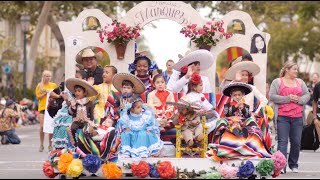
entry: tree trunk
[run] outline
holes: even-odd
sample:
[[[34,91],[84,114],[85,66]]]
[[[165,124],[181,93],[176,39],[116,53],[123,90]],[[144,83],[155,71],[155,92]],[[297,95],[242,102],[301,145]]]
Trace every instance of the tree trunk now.
[[[33,35],[31,42],[30,49],[30,51],[27,66],[27,87],[30,88],[31,88],[34,72],[37,53],[40,36],[42,32],[45,25],[47,24],[48,16],[50,13],[51,8],[53,3],[53,1],[45,1],[40,14],[39,17],[35,32]]]
[[[55,79],[59,79],[60,80],[62,76],[60,75],[64,74],[65,70],[65,45],[63,37],[59,27],[56,22],[52,15],[50,14],[48,17],[48,25],[50,26],[51,30],[51,31],[54,35],[59,44],[60,54],[59,60],[60,64],[59,67],[56,72],[55,71],[53,77],[55,77]],[[55,83],[59,83],[61,82],[57,82]]]

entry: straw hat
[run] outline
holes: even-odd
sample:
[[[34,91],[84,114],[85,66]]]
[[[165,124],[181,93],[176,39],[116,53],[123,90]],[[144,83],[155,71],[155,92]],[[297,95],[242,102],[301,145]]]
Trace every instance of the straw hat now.
[[[200,63],[200,70],[204,70],[208,69],[213,65],[214,61],[213,55],[208,51],[203,49],[198,49],[200,50],[196,50],[189,53],[184,57],[183,58],[180,54],[179,57],[182,57],[178,62],[174,64],[173,69],[174,69],[180,72],[182,67],[187,65],[196,61],[199,61]]]
[[[225,74],[225,79],[232,80],[234,80],[238,71],[240,71],[244,70],[249,72],[252,73],[252,77],[253,76],[257,75],[260,71],[260,67],[255,63],[251,61],[242,61],[233,65],[229,68]]]
[[[86,89],[87,95],[87,97],[89,97],[97,95],[99,93],[93,88],[94,87],[87,82],[87,81],[76,78],[70,78],[66,80],[66,86],[69,91],[73,94],[75,93],[74,86],[77,85],[81,86]]]
[[[112,80],[113,86],[120,92],[121,92],[122,84],[123,80],[127,80],[131,81],[134,85],[135,90],[134,92],[138,94],[143,93],[145,91],[145,87],[142,81],[135,76],[131,74],[127,73],[117,73],[119,74],[115,74]]]
[[[94,52],[91,48],[88,48],[84,49],[85,50],[79,52],[76,57],[76,62],[79,64],[83,64],[82,59],[82,58],[89,57],[94,57],[98,60],[97,61],[103,57],[103,56],[102,52],[98,52],[96,55]]]
[[[244,90],[245,94],[246,95],[252,92],[252,90],[251,86],[245,83],[239,82],[234,82],[232,83],[231,83],[225,86],[223,90],[223,94],[226,96],[229,96],[230,97],[231,90],[235,88],[240,88]]]
[[[180,107],[184,107],[190,109],[199,110],[202,108],[196,104],[192,103],[191,103],[190,99],[186,96],[184,96],[177,101],[179,102],[166,102],[167,104],[177,106],[178,108]]]

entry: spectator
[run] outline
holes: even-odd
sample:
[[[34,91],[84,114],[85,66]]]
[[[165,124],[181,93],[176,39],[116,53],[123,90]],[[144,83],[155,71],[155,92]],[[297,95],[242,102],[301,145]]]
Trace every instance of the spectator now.
[[[0,127],[1,143],[4,144],[10,144],[8,143],[16,144],[20,144],[21,141],[15,131],[15,129],[13,126],[12,118],[18,118],[19,116],[17,112],[13,110],[15,104],[13,100],[8,100],[6,103],[6,107],[2,110],[0,112],[1,117],[0,118]]]
[[[313,93],[315,86],[319,81],[319,74],[317,73],[312,73],[311,78],[311,80],[312,81],[308,82],[307,87],[311,97],[313,97]],[[307,104],[305,108],[305,116],[306,118],[311,111],[312,114],[312,108],[313,98],[310,98],[310,99]]]
[[[309,101],[310,97],[308,90],[306,85],[302,79],[297,78],[298,74],[298,67],[296,63],[289,61],[288,60],[283,67],[280,72],[280,77],[274,80],[271,85],[269,95],[270,99],[274,104],[274,121],[277,132],[278,149],[283,153],[288,160],[289,167],[294,173],[298,173],[298,163],[300,151],[301,139],[303,124],[304,115],[303,112],[303,106]],[[290,148],[289,159],[287,156],[288,139],[290,139]],[[282,173],[286,173],[286,168],[284,168]]]
[[[163,71],[162,74],[165,79],[167,85],[169,80],[173,72],[173,69],[174,61],[170,59],[166,62],[166,69],[167,67],[166,71]]]

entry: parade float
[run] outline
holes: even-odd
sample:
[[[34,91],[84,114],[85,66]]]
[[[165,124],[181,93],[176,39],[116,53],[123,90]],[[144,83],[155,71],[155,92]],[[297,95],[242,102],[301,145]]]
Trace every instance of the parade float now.
[[[48,159],[43,165],[43,171],[47,177],[53,178],[60,174],[59,178],[79,178],[84,169],[90,173],[101,172],[106,179],[123,178],[130,176],[141,178],[202,178],[206,179],[235,178],[250,178],[275,177],[280,175],[281,170],[285,167],[286,159],[279,151],[270,153],[270,157],[252,156],[248,156],[233,158],[216,158],[214,151],[215,143],[212,136],[207,133],[201,147],[191,148],[180,148],[180,143],[178,152],[175,144],[165,141],[165,147],[166,151],[162,157],[156,157],[144,158],[139,160],[130,158],[117,158],[113,162],[103,163],[98,155],[90,154],[80,154],[74,149],[69,149],[55,150],[49,153]],[[74,77],[76,64],[75,58],[84,49],[88,47],[93,47],[97,48],[111,59],[109,63],[117,68],[119,73],[128,71],[128,66],[135,57],[135,37],[126,43],[118,43],[105,41],[101,41],[101,35],[98,30],[104,29],[106,33],[113,31],[113,26],[106,26],[107,24],[111,25],[114,21],[98,9],[86,9],[80,13],[78,17],[69,22],[60,22],[59,26],[65,42],[65,79]],[[205,25],[207,21],[201,17],[199,13],[188,4],[181,2],[169,2],[152,1],[140,3],[127,12],[126,16],[117,20],[129,27],[137,27],[141,28],[152,21],[159,19],[168,19],[174,21],[184,27],[188,27],[196,26],[201,27]],[[257,29],[248,13],[236,10],[228,13],[219,20],[223,29],[227,30],[227,25],[237,20],[241,22],[244,29],[244,34],[239,34],[235,33],[226,40],[222,40],[216,45],[212,45],[208,49],[212,54],[215,60],[222,51],[232,47],[240,47],[250,52],[251,40],[255,34],[262,34],[265,38],[266,47],[270,39],[270,35]],[[261,71],[254,79],[254,84],[262,94],[266,95],[266,83],[267,53],[252,53],[253,61],[259,65]],[[217,108],[217,112],[221,115],[223,109],[223,105],[226,101],[221,94],[216,94],[214,92],[206,94],[206,98]],[[262,142],[269,139],[268,151],[272,152],[267,112],[263,110],[260,124],[259,125],[265,129],[264,133],[266,133]],[[211,67],[201,74],[210,74],[209,79],[211,86],[215,88],[216,64],[216,60]],[[195,50],[201,48],[197,43],[191,40],[191,50]],[[180,95],[175,93],[175,99],[178,100]],[[180,135],[177,133],[175,138],[180,139]],[[251,149],[247,151],[255,151]]]

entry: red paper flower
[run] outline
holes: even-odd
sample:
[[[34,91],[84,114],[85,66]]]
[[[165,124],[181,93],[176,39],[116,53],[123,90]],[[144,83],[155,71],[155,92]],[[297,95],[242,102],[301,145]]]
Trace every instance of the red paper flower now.
[[[181,69],[181,73],[186,74],[188,70],[188,66],[183,66]]]
[[[50,178],[53,178],[57,176],[59,174],[55,173],[54,174],[54,170],[49,161],[47,159],[43,165],[43,171],[46,176]]]
[[[201,97],[201,101],[205,101],[205,97]]]
[[[159,163],[157,169],[159,174],[161,178],[165,179],[169,179],[176,178],[176,172],[174,166],[173,167],[170,161],[164,161]]]
[[[202,81],[201,78],[202,77],[198,74],[193,74],[191,77],[191,81],[192,83],[197,85],[198,84]]]
[[[136,176],[140,178],[144,178],[148,176],[149,176],[150,168],[147,162],[143,161],[140,161],[138,165],[134,164],[131,165],[131,169],[134,176]]]

